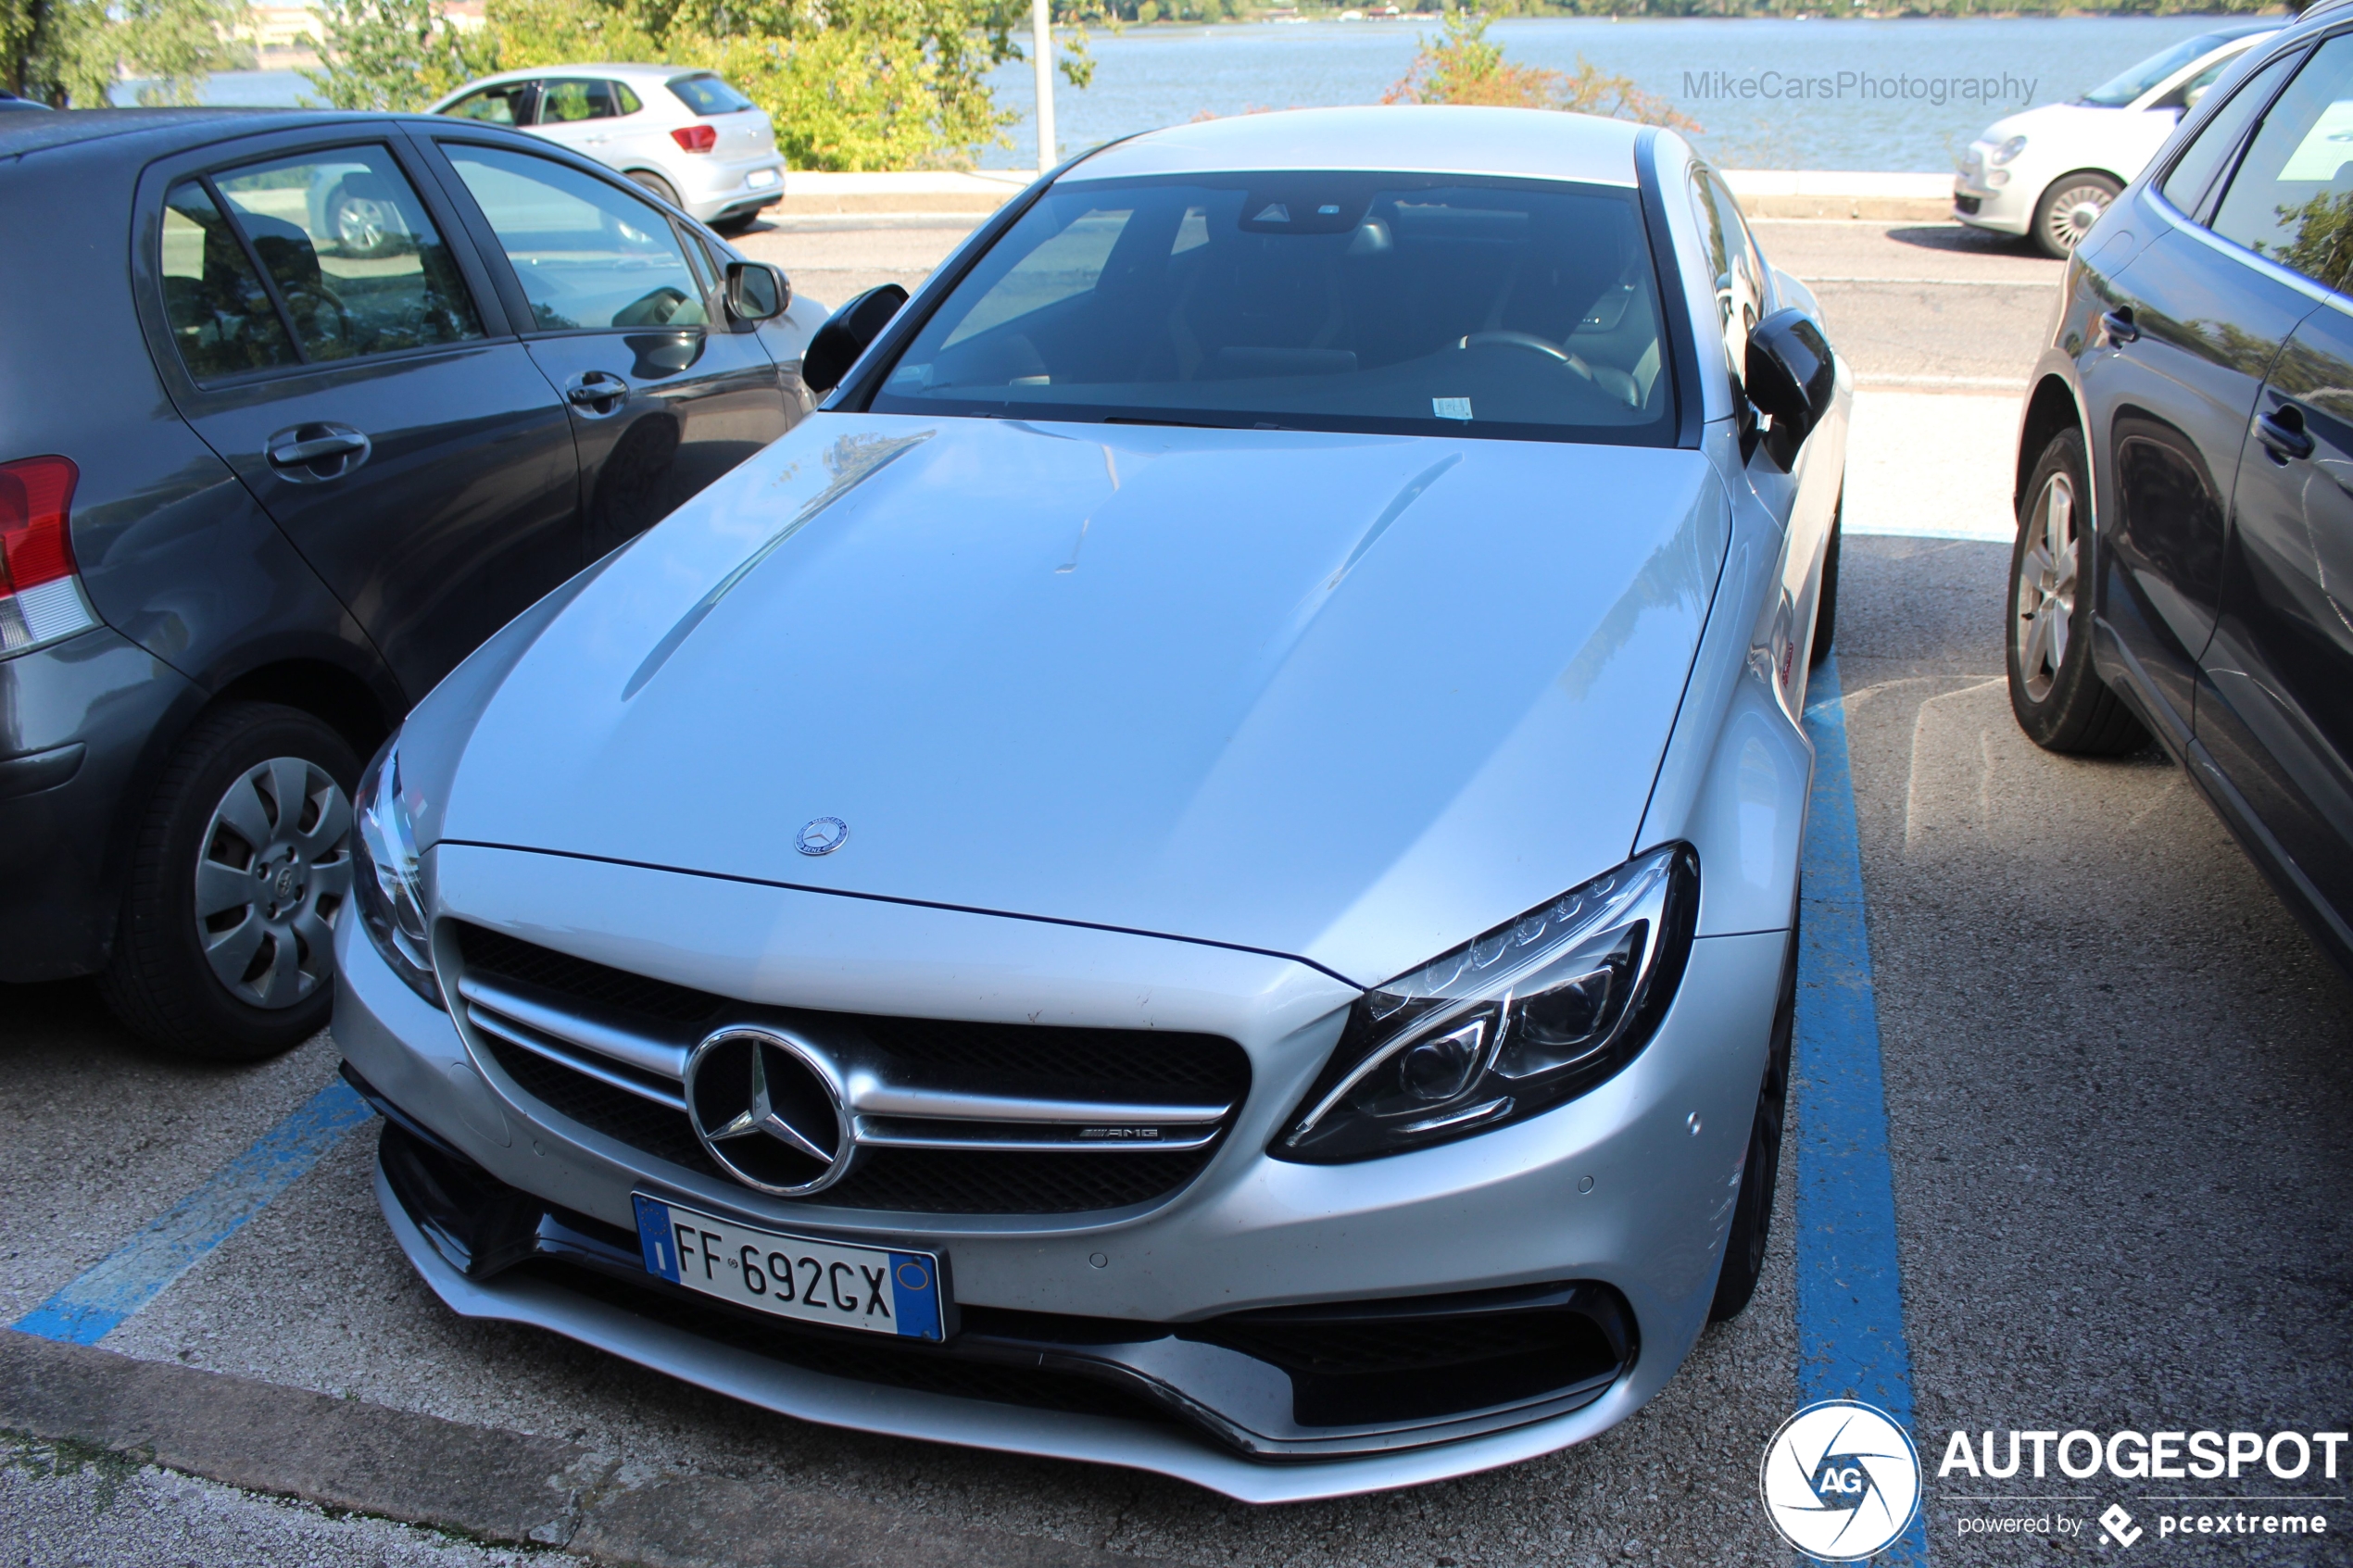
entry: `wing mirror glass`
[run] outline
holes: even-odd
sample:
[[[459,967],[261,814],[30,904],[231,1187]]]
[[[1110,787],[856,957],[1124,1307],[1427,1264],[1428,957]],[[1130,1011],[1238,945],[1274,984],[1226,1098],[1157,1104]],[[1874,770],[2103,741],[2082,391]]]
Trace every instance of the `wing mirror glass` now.
[[[906,289],[897,283],[886,283],[859,295],[841,307],[812,336],[803,356],[801,372],[803,383],[814,392],[824,393],[835,388],[910,297]]]
[[[749,321],[768,320],[785,312],[791,300],[790,283],[783,272],[772,265],[754,261],[735,261],[727,263],[724,273],[724,294],[729,311],[738,320]]]
[[[1787,470],[1803,442],[1829,410],[1834,392],[1835,364],[1832,353],[1818,323],[1803,310],[1792,307],[1772,313],[1750,330],[1746,344],[1744,383],[1751,403],[1771,420],[1766,442],[1776,462]]]

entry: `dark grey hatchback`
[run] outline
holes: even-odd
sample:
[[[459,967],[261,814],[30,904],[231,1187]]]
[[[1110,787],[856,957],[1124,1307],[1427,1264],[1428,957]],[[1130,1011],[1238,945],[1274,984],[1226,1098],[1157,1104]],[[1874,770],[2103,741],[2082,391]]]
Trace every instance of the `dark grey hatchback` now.
[[[798,364],[816,307],[794,305],[784,278],[594,163],[522,136],[439,119],[193,110],[10,115],[0,130],[0,982],[97,973],[115,1010],[156,1042],[232,1059],[283,1050],[325,1023],[332,1001],[330,923],[351,891],[350,794],[362,760],[413,702],[510,617],[784,432],[812,406]]]

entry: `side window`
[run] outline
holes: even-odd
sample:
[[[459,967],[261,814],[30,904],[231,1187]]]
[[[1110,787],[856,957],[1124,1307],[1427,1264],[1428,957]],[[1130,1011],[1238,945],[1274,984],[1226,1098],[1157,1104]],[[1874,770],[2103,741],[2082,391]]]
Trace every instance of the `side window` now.
[[[306,361],[331,361],[481,338],[484,329],[448,251],[387,148],[354,145],[225,170],[212,183],[258,257]]]
[[[2346,290],[2353,281],[2353,33],[2329,39],[2312,54],[2263,119],[2217,210],[2211,226],[2216,232],[2333,289]]]
[[[511,126],[526,123],[527,100],[534,82],[510,82],[484,88],[459,100],[441,112],[447,116],[490,124]]]
[[[586,173],[532,155],[462,144],[446,144],[445,151],[494,230],[522,284],[539,330],[565,330],[702,325],[708,320],[703,295],[668,220],[659,210]]]
[[[1728,188],[1711,173],[1702,170],[1692,176],[1692,197],[1705,243],[1704,251],[1713,274],[1716,307],[1730,373],[1737,383],[1743,377],[1747,334],[1760,318],[1764,307],[1763,270],[1736,202]]]
[[[160,270],[167,318],[183,363],[194,379],[202,380],[296,362],[291,342],[240,240],[201,183],[190,180],[174,186],[167,196],[162,228]]]
[[[616,82],[608,84],[618,114],[624,117],[637,113],[643,108],[642,101],[627,83]]]
[[[544,83],[538,116],[539,124],[554,124],[618,117],[622,111],[615,101],[611,82],[560,78]]]
[[[2197,216],[2216,178],[2240,143],[2248,125],[2261,110],[2295,62],[2292,56],[2272,62],[2246,81],[2186,146],[2158,187],[2167,201],[2185,215]]]

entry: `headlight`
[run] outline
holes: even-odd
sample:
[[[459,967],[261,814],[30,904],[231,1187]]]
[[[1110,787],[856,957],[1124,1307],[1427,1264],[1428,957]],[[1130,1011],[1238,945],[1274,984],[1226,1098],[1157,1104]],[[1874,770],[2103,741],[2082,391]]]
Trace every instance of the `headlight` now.
[[[359,793],[357,902],[369,937],[388,966],[420,996],[436,1007],[445,1006],[431,963],[428,933],[420,878],[420,861],[408,803],[401,795],[397,736],[380,752],[362,777]]]
[[[1622,1069],[1647,1043],[1680,980],[1696,915],[1698,866],[1693,851],[1679,844],[1651,852],[1364,995],[1354,1005],[1330,1061],[1269,1152],[1277,1159],[1328,1163],[1364,1159],[1449,1140],[1541,1111],[1594,1087]]]
[[[1996,167],[2007,164],[2022,152],[2028,144],[2028,138],[2022,134],[2011,136],[1991,150],[1988,158],[1989,163]]]

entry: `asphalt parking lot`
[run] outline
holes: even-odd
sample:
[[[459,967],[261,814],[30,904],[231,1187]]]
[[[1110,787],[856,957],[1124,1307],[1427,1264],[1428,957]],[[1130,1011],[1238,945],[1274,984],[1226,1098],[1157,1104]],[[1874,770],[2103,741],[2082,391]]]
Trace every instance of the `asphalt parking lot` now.
[[[2345,1431],[2353,1413],[2353,991],[2308,942],[2182,776],[2159,753],[2087,763],[2037,752],[2008,714],[2001,645],[2011,408],[2048,315],[2057,267],[1949,224],[1761,223],[1772,259],[1814,284],[1860,384],[1836,657],[1885,1085],[1887,1144],[1917,1436],[1928,1463],[1927,1553],[1941,1564],[2133,1554],[2180,1562],[2353,1562],[2342,1534],[2285,1542],[2145,1537],[2123,1549],[2088,1522],[2113,1502],[2149,1523],[2165,1497],[2295,1496],[2353,1533],[2344,1480],[2173,1482],[1934,1476],[1950,1431]],[[660,1562],[862,1562],[868,1547],[796,1545],[791,1520],[888,1532],[900,1562],[1110,1562],[1460,1568],[1532,1564],[1789,1562],[1755,1500],[1758,1457],[1801,1389],[1795,1161],[1785,1161],[1772,1261],[1747,1314],[1707,1334],[1674,1384],[1638,1416],[1584,1447],[1494,1474],[1373,1499],[1254,1510],[1159,1477],[843,1434],[757,1412],[534,1330],[459,1321],[409,1272],[375,1211],[372,1123],[360,1127],[98,1344],[157,1369],[155,1399],[209,1410],[208,1372],[312,1393],[273,1438],[294,1461],[368,1411],[442,1418],[401,1426],[407,1462],[451,1471],[506,1433],[595,1479],[567,1494],[572,1547]],[[326,1035],[261,1068],[206,1070],[155,1057],[121,1035],[84,984],[0,994],[0,1323],[14,1323],[171,1210],[332,1079],[337,1056]],[[137,1464],[176,1440],[132,1436],[132,1461],[23,1436],[0,1440],[0,1562],[487,1563],[534,1553],[363,1517],[323,1487],[327,1512]],[[828,305],[887,277],[912,283],[963,233],[966,220],[769,228],[746,245]],[[631,1537],[610,1510],[653,1496],[732,1499]],[[1967,1520],[2075,1519],[2076,1533],[1962,1534]]]

